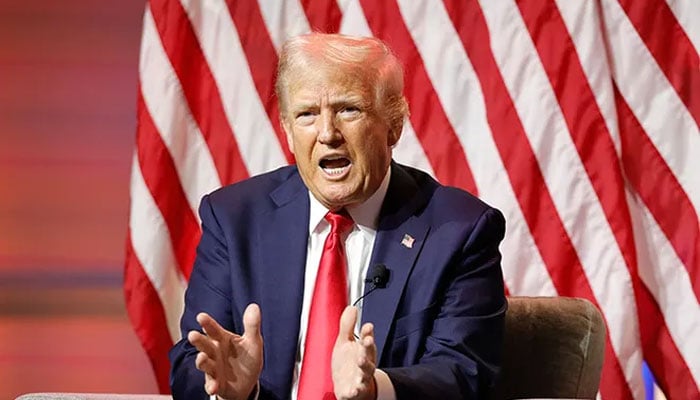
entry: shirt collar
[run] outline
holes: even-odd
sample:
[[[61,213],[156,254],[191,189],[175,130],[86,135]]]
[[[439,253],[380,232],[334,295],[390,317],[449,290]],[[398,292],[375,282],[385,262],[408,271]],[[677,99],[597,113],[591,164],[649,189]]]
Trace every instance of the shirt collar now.
[[[348,206],[346,209],[355,223],[362,229],[376,230],[378,224],[379,214],[388,189],[391,172],[391,168],[388,168],[386,173],[378,189],[364,202],[360,204],[352,206]],[[316,199],[309,190],[310,207],[309,234],[317,230],[329,210]]]

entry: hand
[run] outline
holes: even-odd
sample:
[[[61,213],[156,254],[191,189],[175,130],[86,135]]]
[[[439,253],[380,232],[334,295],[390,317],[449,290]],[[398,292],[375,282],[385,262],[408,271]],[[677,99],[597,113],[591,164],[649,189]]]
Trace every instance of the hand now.
[[[205,313],[198,314],[196,318],[206,334],[195,331],[190,331],[187,336],[188,340],[199,352],[196,358],[196,368],[205,373],[205,391],[210,395],[216,395],[222,398],[230,400],[247,399],[257,384],[262,369],[263,357],[263,340],[260,332],[261,314],[259,307],[255,304],[250,304],[246,309],[243,316],[244,332],[242,336],[233,333],[220,326],[212,317]]]
[[[376,347],[374,339],[373,324],[367,323],[362,326],[359,339],[356,340],[353,332],[357,319],[357,308],[348,305],[343,312],[340,319],[339,333],[332,354],[332,377],[335,395],[338,400],[356,400],[375,399],[377,391],[374,375],[376,367]]]

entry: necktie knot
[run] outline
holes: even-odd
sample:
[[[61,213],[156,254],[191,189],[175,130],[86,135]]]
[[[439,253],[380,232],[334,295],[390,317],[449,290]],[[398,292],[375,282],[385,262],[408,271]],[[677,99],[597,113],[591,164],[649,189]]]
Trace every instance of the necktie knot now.
[[[354,222],[350,216],[344,208],[336,212],[330,211],[326,214],[325,219],[330,223],[331,227],[331,234],[336,234],[340,235],[346,232],[353,226]]]

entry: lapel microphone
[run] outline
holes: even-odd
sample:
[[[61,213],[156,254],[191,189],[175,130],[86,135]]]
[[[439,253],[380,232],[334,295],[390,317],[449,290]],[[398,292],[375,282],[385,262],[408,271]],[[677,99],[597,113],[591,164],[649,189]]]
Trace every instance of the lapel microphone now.
[[[360,300],[361,300],[375,290],[379,288],[385,288],[389,280],[390,274],[390,270],[383,264],[377,264],[372,266],[370,271],[369,278],[365,279],[364,282],[372,284],[372,287],[364,294],[357,299],[353,304],[353,306],[357,305]]]

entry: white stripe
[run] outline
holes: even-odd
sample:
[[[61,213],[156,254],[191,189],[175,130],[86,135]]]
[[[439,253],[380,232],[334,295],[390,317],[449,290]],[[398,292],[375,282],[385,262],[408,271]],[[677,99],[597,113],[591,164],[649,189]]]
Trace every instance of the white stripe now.
[[[411,125],[410,121],[406,121],[402,133],[401,137],[393,152],[393,157],[397,162],[415,167],[424,171],[435,177],[434,172],[416,135],[414,130]]]
[[[400,0],[399,7],[414,41],[420,53],[433,86],[465,152],[481,198],[504,212],[508,226],[508,232],[501,246],[504,255],[503,264],[505,280],[512,295],[532,295],[555,296],[557,293],[531,235],[510,183],[507,173],[498,152],[488,124],[484,98],[479,81],[447,12],[442,4],[431,4],[409,0]]]
[[[592,1],[578,1],[556,0],[561,16],[574,43],[578,57],[590,87],[595,97],[598,109],[603,117],[608,131],[613,141],[617,155],[621,157],[621,147],[617,119],[616,108],[609,65],[608,54],[603,50],[606,46],[601,30],[600,11],[599,3]]]
[[[129,229],[134,252],[150,282],[154,287],[163,306],[168,330],[174,343],[181,339],[179,327],[180,318],[184,308],[184,293],[186,285],[184,278],[179,272],[167,226],[144,181],[136,154],[134,154],[132,162],[132,173],[130,189],[131,201],[129,224]]]
[[[573,143],[558,103],[518,9],[514,3],[494,2],[486,0],[480,3],[490,29],[492,49],[533,149],[559,215],[576,250],[591,288],[606,318],[612,346],[617,356],[633,396],[641,398],[644,392],[641,370],[642,361],[636,307],[629,272],[607,220]]]
[[[674,296],[673,307],[660,307],[668,328],[678,347],[682,346],[676,339],[688,338],[688,329],[680,326],[684,323],[696,323],[696,330],[700,329],[700,319],[685,318],[686,312],[679,312],[678,302],[694,303],[694,307],[689,314],[698,313],[697,303],[684,266],[678,260],[675,253],[665,238],[657,236],[652,237],[657,244],[649,245],[652,241],[645,236],[660,232],[655,222],[651,219],[643,221],[643,217],[636,215],[640,212],[634,200],[629,197],[628,202],[635,226],[635,244],[637,248],[639,272],[657,302],[661,291]],[[595,2],[572,2],[557,0],[560,9],[581,57],[586,74],[597,95],[605,91],[606,95],[601,102],[601,96],[597,97],[599,107],[604,111],[608,129],[614,130],[616,141],[619,134],[617,130],[617,119],[614,112],[614,96],[610,87],[608,61],[602,57],[595,57],[596,47],[603,48],[604,44],[597,30],[583,33],[586,29],[581,27],[587,20],[592,22],[586,25],[600,26],[599,13]],[[657,256],[650,260],[646,251],[647,247]],[[650,281],[652,275],[662,274],[663,270],[663,276],[655,276],[656,281]],[[650,225],[649,230],[642,227],[642,222]],[[677,282],[682,275],[686,278],[685,282]],[[686,362],[694,358],[685,354]],[[683,315],[682,321],[673,321]],[[664,254],[670,249],[672,254]],[[700,344],[695,346],[700,352]],[[667,277],[676,277],[676,279],[667,279]],[[643,208],[647,215],[649,210]],[[609,108],[609,112],[605,112]]]
[[[144,18],[144,25],[140,61],[140,82],[146,108],[172,157],[188,202],[198,220],[199,216],[197,210],[202,196],[221,186],[217,171],[206,143],[186,104],[182,88],[162,46],[160,39],[156,30],[151,12],[147,9]]]
[[[636,203],[630,196],[628,202],[633,209],[632,216],[638,260],[639,276],[658,304],[672,338],[685,361],[696,384],[700,384],[700,308],[691,283],[691,279],[675,251],[657,224],[652,214],[641,201]]]
[[[700,174],[697,166],[700,159],[700,130],[689,112],[667,80],[617,1],[611,0],[603,0],[603,7],[608,41],[615,58],[612,63],[614,78],[623,97],[639,121],[642,127],[677,179],[693,205],[696,214],[700,213]]]
[[[180,0],[193,26],[206,59],[209,65],[220,93],[225,115],[233,131],[242,159],[251,175],[259,174],[287,164],[282,148],[258,94],[237,31],[230,16],[226,3],[222,0]]]
[[[635,201],[628,197],[628,203],[635,227],[635,242],[637,254],[639,274],[658,303],[660,297],[672,295],[672,298],[658,304],[674,341],[679,348],[689,346],[678,342],[679,339],[693,342],[697,351],[683,354],[687,363],[695,360],[700,348],[700,318],[690,316],[700,312],[685,268],[677,258],[676,254],[661,233],[658,227],[648,214],[648,210],[642,205],[643,211],[639,211]],[[608,129],[614,129],[616,140],[619,135],[615,113],[614,96],[610,87],[608,61],[602,57],[595,57],[597,45],[600,50],[604,45],[597,30],[585,33],[581,26],[586,21],[592,21],[588,25],[601,26],[598,16],[597,3],[591,2],[573,2],[557,0],[560,9],[580,55],[588,78],[597,94],[606,93],[601,102],[601,96],[597,96],[598,105],[604,112]],[[696,340],[691,333],[687,324],[694,324]],[[688,303],[691,303],[690,312],[678,311],[682,309],[689,310]],[[646,212],[646,219],[638,215],[641,212]],[[647,249],[656,256],[650,259]],[[680,307],[680,303],[685,303],[685,307]],[[642,224],[650,226],[645,229]],[[672,306],[663,306],[664,303]]]
[[[700,19],[700,1],[696,0],[666,0],[671,10],[679,23],[688,36],[694,48],[696,53],[700,53],[700,25],[698,22]]]
[[[349,7],[350,7],[351,3],[356,2],[356,0],[337,0],[338,5],[344,18],[345,14]]]
[[[343,18],[340,26],[339,31],[344,34],[360,36],[373,36],[373,33],[367,22],[364,12],[359,0],[347,0],[343,6]]]
[[[258,1],[262,15],[273,43],[278,52],[285,41],[289,38],[301,34],[310,32],[310,27],[303,8],[298,0],[277,0],[273,1],[262,0]]]
[[[666,396],[664,394],[658,385],[657,386],[655,382],[652,397],[651,399],[646,399],[649,400],[667,400]]]

